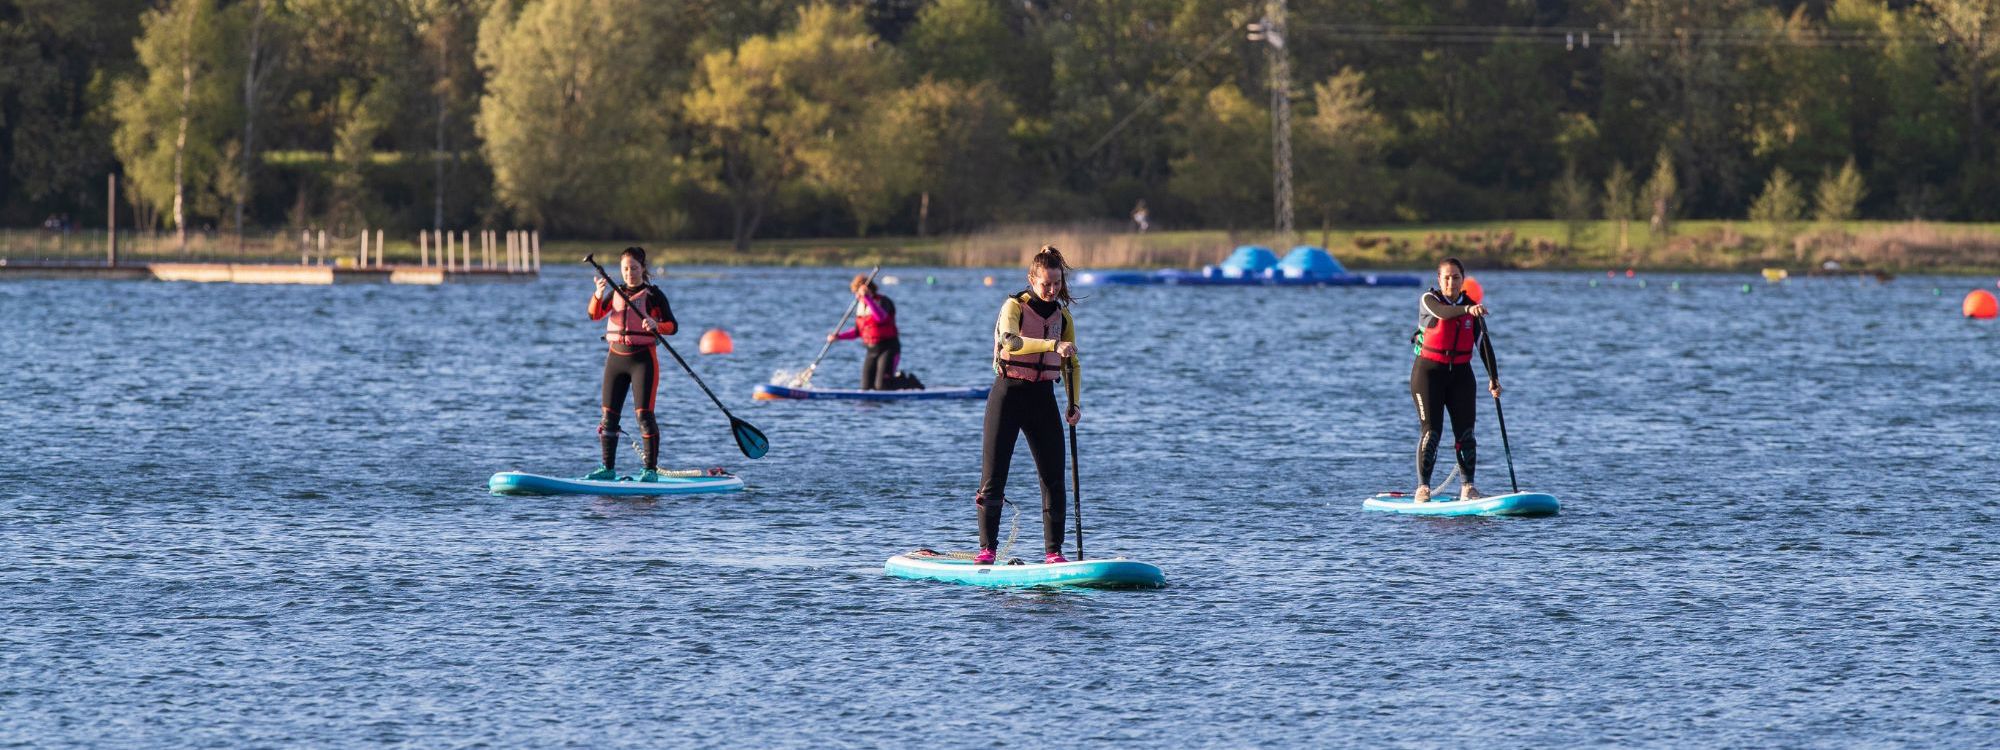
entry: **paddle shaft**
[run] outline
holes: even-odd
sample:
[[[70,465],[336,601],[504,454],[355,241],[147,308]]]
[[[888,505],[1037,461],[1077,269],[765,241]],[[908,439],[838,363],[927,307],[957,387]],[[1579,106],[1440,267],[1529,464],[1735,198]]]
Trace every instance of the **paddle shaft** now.
[[[1503,442],[1503,450],[1505,454],[1509,471],[1510,483],[1515,493],[1520,493],[1511,456],[1511,448],[1507,433],[1500,396],[1493,395],[1499,427]],[[1489,379],[1489,385],[1496,378],[1495,369],[1496,358],[1493,353],[1490,337],[1490,328],[1482,319],[1483,334],[1480,338],[1480,344],[1485,350]]]
[[[670,344],[665,339],[663,335],[655,330],[654,335],[656,343],[667,350],[674,359],[700,388],[723,413],[733,421],[737,420],[724,404],[713,393]],[[630,296],[623,287],[613,282],[603,268],[594,261],[594,256],[586,256],[585,261],[593,267],[598,275],[624,300],[628,308],[637,312],[643,317],[657,326],[658,322],[640,308],[634,304]]]
[[[811,375],[815,370],[817,365],[830,349],[833,339],[829,338],[809,365],[801,374],[797,380],[801,382],[809,381]],[[849,316],[856,312],[860,298],[856,297],[850,300],[850,304],[843,313],[830,335],[837,335],[845,325]],[[879,272],[879,266],[875,266],[867,278],[870,284]]]
[[[1073,496],[1073,515],[1075,516],[1077,561],[1084,560],[1083,538],[1084,534],[1081,513],[1080,473],[1076,427],[1071,423],[1068,428],[1069,434],[1071,481]],[[1071,396],[1068,400],[1070,409],[1075,409],[1077,405],[1072,387],[1075,385],[1074,356],[1066,362],[1068,372],[1064,375],[1072,379],[1064,385]],[[1067,413],[1063,416],[1067,421]]]

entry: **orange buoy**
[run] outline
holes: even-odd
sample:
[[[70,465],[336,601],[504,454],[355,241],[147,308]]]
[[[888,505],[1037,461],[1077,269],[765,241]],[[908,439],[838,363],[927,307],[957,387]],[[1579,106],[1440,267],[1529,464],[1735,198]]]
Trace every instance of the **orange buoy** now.
[[[2000,312],[2000,300],[1996,300],[1995,294],[1982,289],[1978,289],[1971,292],[1963,299],[1962,308],[1964,316],[1976,319],[1994,319]]]
[[[699,351],[703,354],[727,354],[733,352],[733,342],[729,334],[720,329],[710,329],[704,333],[699,342]]]
[[[1463,285],[1465,293],[1472,299],[1474,303],[1483,303],[1483,288],[1476,278],[1468,276],[1465,280]]]
[[[1628,278],[1633,278],[1635,275],[1635,271],[1631,268],[1627,268],[1624,275]]]
[[[985,276],[983,280],[984,287],[990,287],[994,285],[994,278],[991,276]]]

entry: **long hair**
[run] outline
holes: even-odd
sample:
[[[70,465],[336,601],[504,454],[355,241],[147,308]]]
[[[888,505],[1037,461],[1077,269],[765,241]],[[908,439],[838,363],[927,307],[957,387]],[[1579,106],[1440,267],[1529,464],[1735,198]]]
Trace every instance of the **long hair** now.
[[[1060,272],[1060,281],[1056,294],[1057,301],[1066,308],[1074,302],[1067,283],[1067,272],[1071,269],[1059,249],[1052,245],[1043,245],[1029,263],[1030,273],[1036,268],[1043,268],[1045,273]]]
[[[632,246],[624,249],[620,255],[621,265],[624,258],[632,258],[638,262],[642,269],[642,285],[650,284],[650,271],[647,260],[646,252],[642,247]]]

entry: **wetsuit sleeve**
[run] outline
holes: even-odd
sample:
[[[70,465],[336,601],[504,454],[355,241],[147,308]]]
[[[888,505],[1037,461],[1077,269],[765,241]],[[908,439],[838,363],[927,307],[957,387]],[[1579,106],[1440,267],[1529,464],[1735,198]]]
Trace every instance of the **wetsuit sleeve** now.
[[[1433,317],[1441,319],[1450,319],[1465,315],[1470,306],[1451,305],[1431,294],[1427,293],[1421,298],[1420,305],[1423,312]]]
[[[1002,349],[1009,355],[1025,355],[1052,352],[1057,340],[1028,338],[1022,336],[1020,330],[1022,315],[1021,304],[1017,299],[1009,298],[1003,305],[995,329],[1000,333]]]
[[[658,325],[658,331],[665,335],[674,335],[678,330],[678,324],[672,312],[671,307],[664,292],[657,287],[652,287],[653,297],[650,301],[649,311]]]
[[[1497,379],[1497,360],[1488,341],[1485,336],[1485,326],[1483,320],[1477,322],[1479,341],[1478,349],[1479,355],[1489,375],[1489,383]]]
[[[612,308],[607,298],[598,296],[594,294],[590,300],[588,308],[589,318],[594,321],[603,319],[611,312]]]
[[[1063,379],[1070,403],[1080,405],[1080,366],[1079,355],[1073,352],[1071,356],[1063,360]],[[1064,329],[1061,339],[1074,345],[1076,340],[1074,320],[1065,309],[1063,313]]]

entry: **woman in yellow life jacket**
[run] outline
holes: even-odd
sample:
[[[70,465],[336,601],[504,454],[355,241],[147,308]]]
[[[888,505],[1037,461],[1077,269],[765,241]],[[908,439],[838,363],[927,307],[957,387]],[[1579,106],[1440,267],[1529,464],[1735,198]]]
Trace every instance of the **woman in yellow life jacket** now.
[[[1065,282],[1068,266],[1057,248],[1045,245],[1029,262],[1028,288],[1004,300],[994,330],[993,365],[996,375],[988,397],[983,430],[981,483],[975,499],[979,512],[979,547],[975,563],[992,564],[996,557],[997,540],[1008,472],[1018,435],[1025,434],[1039,477],[1046,563],[1068,562],[1060,552],[1064,539],[1064,421],[1073,426],[1080,420],[1077,347],[1074,324],[1067,308],[1073,301]],[[1067,409],[1058,406],[1054,386],[1058,378],[1065,384]]]

